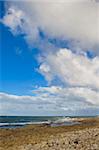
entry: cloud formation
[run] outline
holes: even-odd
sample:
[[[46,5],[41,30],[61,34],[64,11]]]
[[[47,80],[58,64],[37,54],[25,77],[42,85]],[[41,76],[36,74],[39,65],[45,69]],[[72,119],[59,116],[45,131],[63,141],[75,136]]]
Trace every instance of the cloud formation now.
[[[32,22],[31,18],[27,17],[25,16],[27,16],[26,12],[23,11],[14,6],[12,7],[11,7],[7,10],[6,14],[1,22],[7,26],[14,36],[15,35],[19,35],[17,34],[23,35],[24,39],[28,42],[27,43],[31,45],[33,41],[36,41],[34,40],[38,39],[38,30],[36,24],[33,22]]]
[[[52,38],[58,38],[67,40],[69,43],[70,48],[75,49],[73,50],[79,51],[79,48],[84,50],[88,49],[92,49],[97,53],[99,54],[97,49],[99,48],[99,3],[93,0],[92,2],[91,0],[79,1],[75,0],[70,2],[67,0],[62,1],[60,0],[54,3],[49,0],[46,1],[36,2],[18,2],[10,2],[10,8],[8,8],[8,11],[3,20],[3,23],[11,29],[13,33],[14,33],[19,30],[18,27],[20,27],[22,32],[26,35],[26,39],[31,42],[30,43],[34,41],[38,37],[39,39],[39,29],[43,31],[46,35]]]
[[[82,112],[85,108],[86,112],[88,108],[91,112],[91,108],[93,110],[95,115],[95,110],[98,110],[99,106],[99,94],[98,92],[91,89],[86,88],[64,88],[57,86],[51,86],[49,87],[40,87],[34,90],[33,89],[33,94],[35,94],[35,96],[26,96],[28,95],[21,96],[13,95],[5,93],[0,93],[0,101],[1,105],[0,114],[5,114],[6,116],[9,112],[10,116],[12,112],[16,114],[19,112],[20,115],[35,115],[36,112],[36,115],[41,115],[47,113],[46,115],[71,115],[73,114],[80,115],[80,109]],[[75,113],[79,112],[78,113],[78,114]],[[89,114],[93,115],[91,113]],[[99,111],[98,112],[99,114]],[[87,113],[86,114],[87,116]]]
[[[36,44],[40,49],[40,56],[38,60],[39,65],[38,72],[42,74],[48,82],[50,86],[48,87],[40,87],[32,92],[36,95],[34,96],[17,96],[4,93],[0,93],[0,97],[3,102],[2,105],[7,104],[7,100],[10,105],[7,107],[2,107],[5,109],[11,107],[11,102],[17,104],[19,103],[24,108],[23,113],[25,109],[25,104],[28,104],[29,108],[36,108],[35,112],[38,112],[40,108],[43,108],[43,111],[48,113],[48,111],[56,113],[56,115],[58,111],[60,114],[72,112],[83,112],[85,110],[95,111],[99,113],[97,110],[99,107],[99,3],[94,0],[71,0],[71,2],[68,0],[58,0],[55,2],[48,0],[46,2],[42,0],[43,1],[27,2],[14,2],[16,1],[9,2],[6,13],[1,22],[8,27],[11,32],[15,35],[22,35],[28,44],[33,46]],[[65,44],[67,48],[56,47],[55,43],[50,43],[49,39],[63,40],[67,44]],[[94,57],[92,58],[86,53],[91,50]],[[56,80],[60,81],[58,86],[52,82]],[[44,40],[40,35],[40,31],[45,35]]]
[[[99,58],[98,56],[92,59],[89,58],[85,55],[87,54],[80,55],[74,54],[71,50],[67,49],[60,49],[54,54],[52,53],[47,56],[44,60],[44,61],[41,65],[39,69],[40,73],[41,73],[45,76],[48,81],[51,81],[57,77],[63,82],[65,83],[65,85],[69,84],[71,86],[77,86],[88,87],[95,88],[99,89],[99,80],[98,82],[99,76]]]

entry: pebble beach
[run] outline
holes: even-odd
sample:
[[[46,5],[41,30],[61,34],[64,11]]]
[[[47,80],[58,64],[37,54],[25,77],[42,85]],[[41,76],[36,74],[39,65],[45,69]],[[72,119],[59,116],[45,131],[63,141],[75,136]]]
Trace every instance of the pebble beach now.
[[[73,120],[79,122],[79,124],[77,124],[69,126],[62,126],[52,127],[48,125],[45,124],[41,125],[28,125],[24,127],[20,128],[12,129],[0,129],[0,150],[99,150],[99,117],[96,117],[92,118],[81,118]]]

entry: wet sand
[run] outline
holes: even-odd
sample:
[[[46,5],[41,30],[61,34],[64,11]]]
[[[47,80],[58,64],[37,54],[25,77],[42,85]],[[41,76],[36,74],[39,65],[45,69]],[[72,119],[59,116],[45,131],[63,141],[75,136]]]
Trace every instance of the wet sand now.
[[[81,124],[69,126],[64,126],[52,127],[48,125],[28,125],[22,128],[10,129],[0,129],[0,150],[76,150],[99,150],[99,117],[94,117],[96,118],[84,118],[76,119],[73,121],[77,121]]]

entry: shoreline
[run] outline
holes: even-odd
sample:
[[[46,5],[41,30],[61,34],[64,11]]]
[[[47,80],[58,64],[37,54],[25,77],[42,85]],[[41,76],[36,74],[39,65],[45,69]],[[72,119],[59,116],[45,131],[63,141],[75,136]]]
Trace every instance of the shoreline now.
[[[24,127],[28,125],[46,125],[54,127],[54,126],[58,127],[56,126],[65,126],[63,125],[68,126],[69,126],[77,124],[80,124],[83,119],[84,121],[87,117],[87,119],[91,118],[95,118],[99,116],[92,116],[94,117],[90,116],[91,117],[87,116],[89,117],[84,116],[78,117],[80,116],[76,117],[77,116],[73,117],[61,116],[58,116],[60,117],[56,119],[58,120],[50,120],[35,122],[36,121],[30,122],[32,121],[28,122],[30,121],[26,122],[19,122],[21,121],[17,122],[7,122],[9,123],[5,122],[4,121],[3,123],[1,118],[0,129],[4,129],[19,128]],[[2,115],[1,117],[3,117]],[[5,115],[4,117],[6,117]],[[17,115],[16,117],[18,117]],[[57,117],[56,115],[55,117]]]
[[[80,124],[71,125],[65,126],[52,127],[46,124],[38,125],[28,125],[21,128],[9,129],[0,129],[0,150],[55,150],[53,149],[60,150],[71,150],[75,149],[80,150],[80,149],[84,150],[89,148],[90,150],[93,149],[99,150],[99,117],[96,117],[92,118],[77,118],[73,121],[75,122],[76,121],[80,123]]]

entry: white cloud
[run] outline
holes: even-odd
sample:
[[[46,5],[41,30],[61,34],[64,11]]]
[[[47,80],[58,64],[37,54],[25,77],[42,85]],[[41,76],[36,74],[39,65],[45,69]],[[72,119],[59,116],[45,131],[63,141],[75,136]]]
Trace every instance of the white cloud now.
[[[71,111],[71,115],[76,112],[85,109],[85,110],[90,109],[90,110],[92,109],[97,110],[99,107],[99,92],[96,91],[91,89],[85,88],[64,88],[57,86],[52,86],[50,87],[40,87],[34,90],[33,89],[33,94],[35,94],[35,96],[25,96],[27,95],[21,96],[13,95],[5,93],[0,93],[0,101],[1,105],[0,114],[10,114],[10,115],[14,113],[17,115],[18,111],[20,115],[36,115],[34,114],[39,115],[43,114],[44,115],[46,111],[48,113],[45,115],[63,115],[70,114]],[[92,115],[91,112],[90,115]],[[79,114],[80,116],[80,113]]]
[[[19,25],[24,31],[28,36],[27,40],[31,42],[31,40],[33,44],[35,37],[37,38],[38,36],[38,28],[39,28],[45,33],[52,38],[59,38],[67,40],[71,41],[70,42],[70,46],[72,49],[79,50],[79,48],[88,49],[94,49],[95,52],[99,54],[98,47],[99,49],[99,3],[93,0],[94,1],[88,0],[79,0],[81,1],[74,0],[70,1],[66,0],[63,1],[59,0],[55,2],[49,0],[41,2],[40,1],[36,2],[33,1],[29,2],[10,2],[10,6],[12,7],[8,10],[10,10],[11,14],[6,14],[4,18],[4,24],[8,26],[13,30],[14,27],[15,31],[19,23]],[[25,22],[25,25],[20,23],[20,20],[22,16]],[[19,8],[16,11],[15,7]],[[26,15],[21,15],[24,14]]]
[[[20,34],[25,38],[29,45],[37,44],[41,44],[40,47],[41,49],[40,54],[41,56],[39,61],[41,64],[38,70],[46,79],[53,86],[53,81],[57,78],[63,83],[64,87],[59,86],[41,87],[33,91],[36,96],[20,96],[3,93],[0,94],[0,98],[2,102],[2,106],[5,112],[16,109],[15,113],[22,109],[23,113],[27,111],[26,106],[30,109],[30,115],[36,112],[40,112],[37,114],[42,114],[51,112],[55,114],[58,112],[63,114],[65,113],[78,111],[82,110],[87,109],[93,109],[95,110],[99,108],[99,5],[96,1],[86,0],[71,0],[71,2],[68,0],[64,0],[52,1],[49,0],[41,2],[19,2],[9,2],[8,9],[6,13],[1,22],[9,28],[11,32],[15,35]],[[52,39],[56,38],[57,39],[65,40],[69,41],[69,45],[70,49],[57,49],[49,43],[47,38],[45,41],[40,40],[39,29],[43,31],[46,35]],[[85,50],[90,50],[94,52],[96,56],[91,59],[86,56]],[[43,110],[39,110],[40,107]],[[15,107],[18,106],[18,108]]]
[[[6,26],[10,27],[10,28],[14,34],[15,33],[16,33],[18,29],[17,30],[18,26],[21,27],[22,27],[22,24],[21,19],[23,19],[24,15],[24,14],[21,10],[17,11],[17,10],[13,8],[9,8],[8,12],[7,13],[5,17],[4,15],[3,22]]]
[[[90,2],[82,3],[72,3],[68,2],[70,3],[54,3],[48,4],[50,3],[44,4],[38,4],[31,6],[35,11],[38,23],[45,32],[46,32],[53,37],[58,37],[66,39],[71,39],[77,41],[79,41],[81,45],[88,46],[98,44],[99,38],[99,7],[97,3]]]
[[[99,90],[99,58],[98,56],[92,59],[89,58],[85,55],[77,55],[71,52],[71,50],[67,49],[60,49],[54,54],[50,54],[46,57],[44,61],[41,65],[39,69],[42,74],[45,75],[46,79],[52,80],[56,77],[57,77],[67,85],[68,84],[72,86],[85,86],[89,87],[98,88]],[[47,69],[48,68],[50,69]]]
[[[4,24],[5,24],[5,26],[9,27],[10,31],[15,35],[19,34],[23,35],[24,39],[25,38],[29,45],[33,44],[33,40],[34,42],[38,37],[38,32],[37,25],[33,22],[32,22],[31,18],[29,18],[25,12],[21,10],[14,6],[12,7],[10,7],[7,11],[6,15],[4,16],[3,20],[0,21]]]
[[[68,101],[70,100],[72,103],[72,99],[75,103],[78,98],[80,100],[78,101],[87,102],[92,105],[99,105],[99,92],[95,90],[89,88],[81,87],[65,87],[67,88],[63,87],[65,88],[58,86],[51,86],[49,87],[39,87],[36,91],[36,88],[33,92],[37,94],[43,96],[41,95],[46,95],[46,93],[48,97],[53,96],[55,96],[60,99],[61,103],[65,101],[69,102]],[[56,101],[57,103],[59,102],[57,101]],[[74,97],[74,101],[73,99]],[[54,102],[54,99],[53,100]]]

